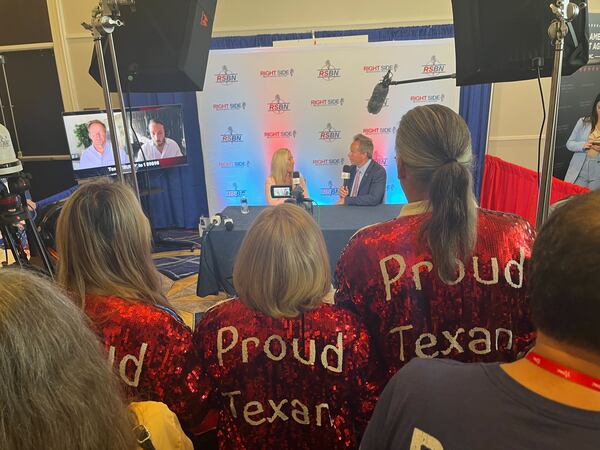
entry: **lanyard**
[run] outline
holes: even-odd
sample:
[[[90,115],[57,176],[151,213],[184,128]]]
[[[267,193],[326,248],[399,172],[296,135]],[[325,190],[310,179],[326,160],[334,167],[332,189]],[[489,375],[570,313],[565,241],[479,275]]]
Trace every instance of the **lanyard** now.
[[[526,359],[535,364],[539,367],[567,380],[572,382],[594,390],[600,392],[600,379],[592,377],[561,365],[551,360],[545,358],[534,351],[530,351],[526,356]]]

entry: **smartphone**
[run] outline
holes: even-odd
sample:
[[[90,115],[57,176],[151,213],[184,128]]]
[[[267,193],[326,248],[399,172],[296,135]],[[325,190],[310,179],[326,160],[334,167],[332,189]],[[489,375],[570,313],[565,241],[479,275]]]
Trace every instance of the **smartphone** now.
[[[288,185],[272,185],[270,189],[271,189],[271,197],[275,199],[276,198],[291,198],[292,196],[292,187]]]

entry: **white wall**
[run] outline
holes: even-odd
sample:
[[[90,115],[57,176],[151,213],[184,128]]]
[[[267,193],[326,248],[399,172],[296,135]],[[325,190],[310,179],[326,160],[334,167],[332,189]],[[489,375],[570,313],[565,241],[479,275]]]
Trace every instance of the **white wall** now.
[[[451,0],[428,0],[424,2],[401,0],[330,0],[326,1],[308,0],[301,1],[289,0],[218,0],[213,36],[245,35],[267,33],[308,32],[312,30],[354,29],[443,24],[452,22]],[[92,51],[91,37],[79,24],[89,19],[96,0],[47,0],[51,11],[58,11],[51,20],[59,67],[59,73],[67,110],[101,107],[103,103],[101,89],[87,73]],[[536,168],[537,138],[542,117],[537,81],[525,81],[513,83],[502,83],[494,85],[491,115],[489,153],[525,167]],[[600,12],[600,0],[591,0],[589,5],[592,12]],[[550,85],[549,79],[544,79],[543,86],[546,99],[549,95]]]

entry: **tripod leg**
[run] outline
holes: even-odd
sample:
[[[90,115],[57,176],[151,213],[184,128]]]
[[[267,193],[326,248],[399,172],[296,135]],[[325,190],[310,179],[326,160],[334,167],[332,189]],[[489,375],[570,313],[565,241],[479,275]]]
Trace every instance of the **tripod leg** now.
[[[21,268],[27,267],[28,263],[27,256],[16,234],[16,229],[14,226],[0,225],[0,231],[2,234],[4,242],[4,246],[10,250],[16,263],[18,263]]]

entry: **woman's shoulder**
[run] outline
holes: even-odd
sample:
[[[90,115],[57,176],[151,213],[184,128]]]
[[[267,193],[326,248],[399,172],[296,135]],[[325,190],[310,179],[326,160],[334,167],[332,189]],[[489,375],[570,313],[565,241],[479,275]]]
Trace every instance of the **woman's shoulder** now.
[[[485,234],[494,239],[499,240],[506,240],[507,233],[512,235],[511,242],[517,246],[526,241],[532,246],[535,235],[535,231],[531,224],[526,220],[515,214],[490,210],[479,208],[478,227],[478,235]]]
[[[420,227],[426,215],[420,214],[421,215],[404,216],[398,217],[385,221],[366,226],[358,230],[352,237],[349,243],[349,247],[359,245],[361,248],[367,246],[365,241],[369,241],[371,246],[374,238],[378,241],[386,241],[388,237],[394,237],[396,242],[401,239],[410,235],[411,231],[416,232]]]
[[[142,323],[146,326],[173,327],[186,329],[187,327],[183,321],[174,310],[168,307],[160,305],[154,305],[140,301],[125,299],[117,296],[97,295],[87,295],[86,300],[85,312],[93,319],[97,318],[117,320],[121,322]]]
[[[352,312],[335,304],[323,303],[319,307],[305,312],[305,320],[309,320],[320,324],[319,329],[324,332],[331,331],[347,331],[351,329],[358,329],[363,327],[358,317]]]
[[[502,226],[511,227],[515,226],[532,229],[532,228],[528,221],[516,214],[512,213],[490,210],[483,208],[478,208],[479,220],[484,222],[495,222]]]
[[[576,127],[583,128],[591,128],[592,123],[592,119],[590,116],[587,116],[579,118],[576,124]]]
[[[266,184],[275,184],[275,181],[273,176],[272,175],[268,175],[266,178]]]
[[[201,326],[208,326],[211,324],[218,324],[224,321],[228,321],[232,318],[243,320],[245,316],[255,315],[256,313],[241,302],[240,298],[232,297],[218,302],[206,310],[201,320]]]

